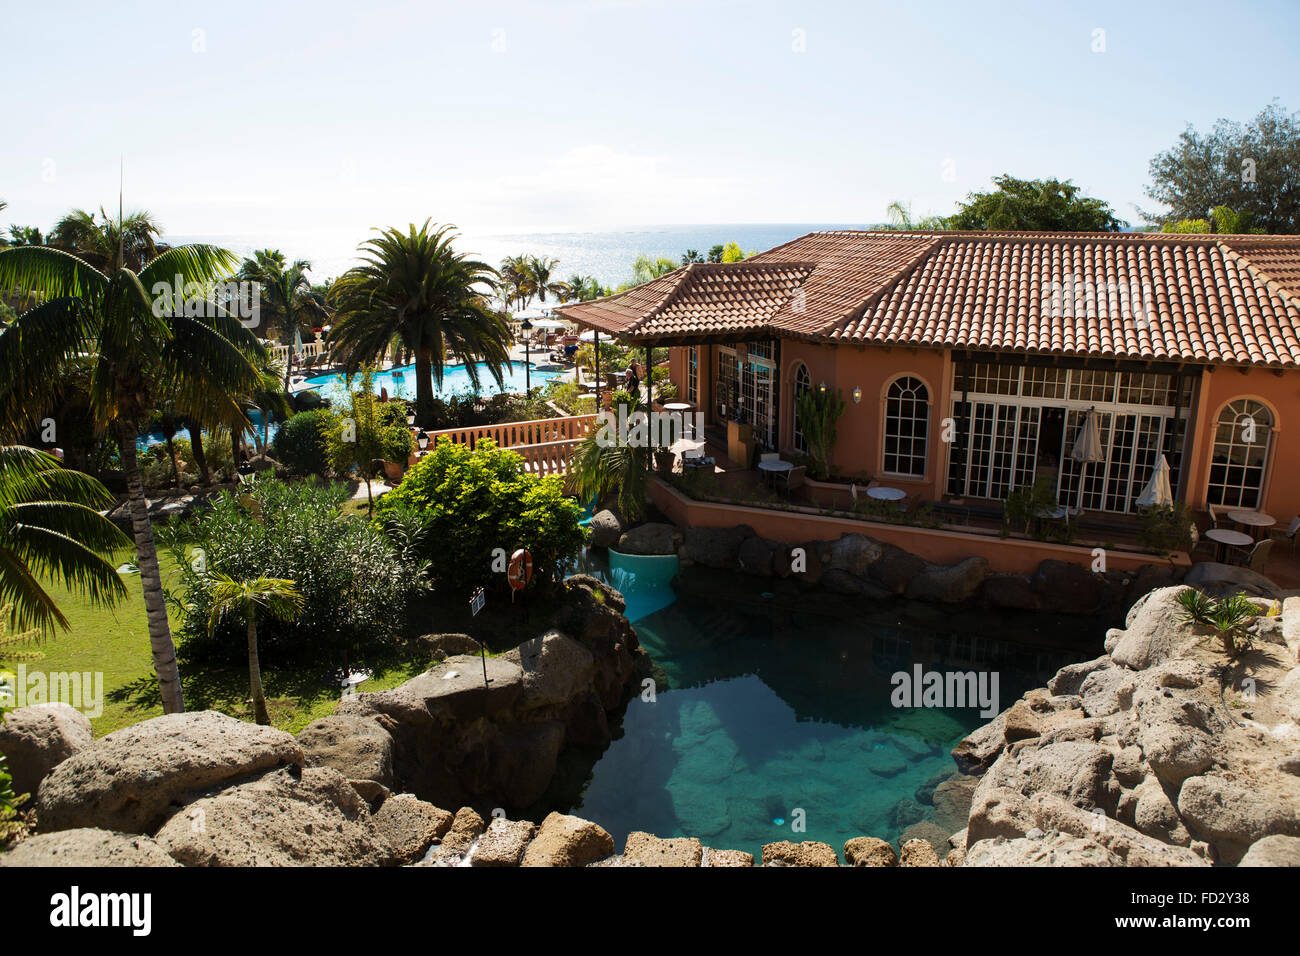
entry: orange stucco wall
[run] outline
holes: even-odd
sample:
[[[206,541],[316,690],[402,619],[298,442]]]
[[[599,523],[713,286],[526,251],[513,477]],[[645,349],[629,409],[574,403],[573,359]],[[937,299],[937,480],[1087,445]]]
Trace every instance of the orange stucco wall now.
[[[942,500],[947,449],[940,437],[952,389],[954,366],[949,353],[937,350],[821,345],[784,339],[779,370],[779,447],[786,452],[793,450],[793,395],[797,365],[806,364],[814,386],[821,382],[841,389],[847,408],[838,423],[838,439],[832,463],[839,474],[869,477],[929,499]],[[1196,407],[1184,489],[1185,500],[1195,509],[1204,510],[1217,416],[1226,403],[1239,398],[1254,398],[1271,408],[1274,418],[1269,466],[1265,482],[1262,509],[1275,517],[1283,528],[1300,509],[1300,372],[1220,367],[1203,373]],[[906,373],[922,380],[930,391],[931,412],[927,472],[923,479],[902,478],[883,473],[882,448],[886,388],[893,379]],[[700,347],[699,398],[710,422],[716,417],[711,403],[711,384],[717,377],[716,347]],[[686,396],[686,349],[675,347],[672,351],[672,377],[682,397]],[[853,388],[861,388],[861,402],[853,403]]]
[[[1276,518],[1284,528],[1294,515],[1300,514],[1300,445],[1296,442],[1300,431],[1300,373],[1289,371],[1278,374],[1268,369],[1250,369],[1243,371],[1236,368],[1221,367],[1203,375],[1186,490],[1187,502],[1196,509],[1204,508],[1217,419],[1224,406],[1235,399],[1250,398],[1261,402],[1272,411],[1274,419],[1268,468],[1265,479],[1262,510]]]

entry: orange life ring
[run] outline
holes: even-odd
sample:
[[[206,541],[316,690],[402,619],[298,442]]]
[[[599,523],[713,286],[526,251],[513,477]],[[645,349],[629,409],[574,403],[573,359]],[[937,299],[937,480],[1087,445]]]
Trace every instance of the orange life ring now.
[[[524,589],[530,580],[532,572],[532,559],[529,551],[521,548],[512,555],[509,562],[507,574],[508,583],[513,590],[520,591]]]

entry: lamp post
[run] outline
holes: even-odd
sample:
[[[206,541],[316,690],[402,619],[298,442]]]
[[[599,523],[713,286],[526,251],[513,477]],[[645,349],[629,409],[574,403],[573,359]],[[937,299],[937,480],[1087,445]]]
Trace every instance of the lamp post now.
[[[531,391],[531,380],[530,371],[531,367],[530,356],[530,333],[534,326],[526,317],[521,324],[521,331],[525,332],[526,366],[525,365],[526,379],[526,397],[530,395]]]

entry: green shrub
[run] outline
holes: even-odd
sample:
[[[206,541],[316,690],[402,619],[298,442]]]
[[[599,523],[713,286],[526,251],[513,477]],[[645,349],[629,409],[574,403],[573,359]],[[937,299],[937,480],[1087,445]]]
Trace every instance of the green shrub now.
[[[282,424],[272,443],[271,455],[297,475],[323,475],[327,473],[329,461],[326,433],[333,421],[331,413],[325,409],[312,409],[296,413]]]
[[[1192,518],[1183,502],[1179,502],[1171,507],[1151,509],[1143,513],[1140,540],[1150,550],[1162,553],[1178,551],[1189,551],[1193,548],[1192,531]]]
[[[182,613],[178,629],[186,654],[239,663],[247,656],[243,632],[238,624],[222,624],[209,636],[206,625],[211,608],[207,585],[214,571],[239,580],[262,577],[293,580],[306,601],[300,618],[293,622],[266,620],[259,629],[259,646],[264,660],[334,660],[339,651],[358,654],[384,646],[404,626],[406,601],[418,581],[419,569],[405,560],[382,530],[338,510],[348,494],[344,485],[281,481],[259,474],[245,494],[223,493],[210,510],[169,529],[165,537],[181,575],[181,592],[174,596]]]
[[[417,517],[428,530],[419,543],[420,556],[429,562],[431,575],[438,586],[465,594],[480,585],[505,587],[505,575],[493,569],[494,550],[502,549],[507,556],[522,547],[532,553],[534,572],[532,587],[544,588],[581,549],[585,537],[578,525],[582,509],[563,495],[561,480],[556,476],[541,477],[524,472],[522,457],[485,440],[472,451],[466,446],[441,440],[406,475],[400,485],[380,499],[376,507],[379,520]]]
[[[1053,510],[1058,507],[1052,481],[1047,478],[1039,478],[1030,485],[1022,486],[1010,493],[1004,503],[1004,526],[1028,534],[1041,512]]]

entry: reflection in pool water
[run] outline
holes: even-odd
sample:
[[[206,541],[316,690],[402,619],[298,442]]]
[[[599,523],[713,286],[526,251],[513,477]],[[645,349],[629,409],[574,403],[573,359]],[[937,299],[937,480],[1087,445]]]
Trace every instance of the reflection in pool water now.
[[[860,602],[804,593],[769,580],[695,568],[684,569],[676,592],[669,583],[675,558],[643,559],[612,554],[607,577],[624,592],[642,644],[667,676],[671,689],[659,688],[653,702],[633,697],[622,721],[622,734],[601,756],[574,811],[611,831],[620,850],[630,830],[645,830],[661,836],[697,836],[708,846],[760,852],[762,844],[782,839],[825,841],[840,851],[844,840],[864,834],[894,840],[909,826],[934,815],[927,801],[935,783],[956,771],[948,750],[984,720],[975,709],[893,708],[891,675],[920,663],[928,670],[998,671],[1002,708],[1102,638],[1098,622],[1039,614],[969,613],[904,602]]]

